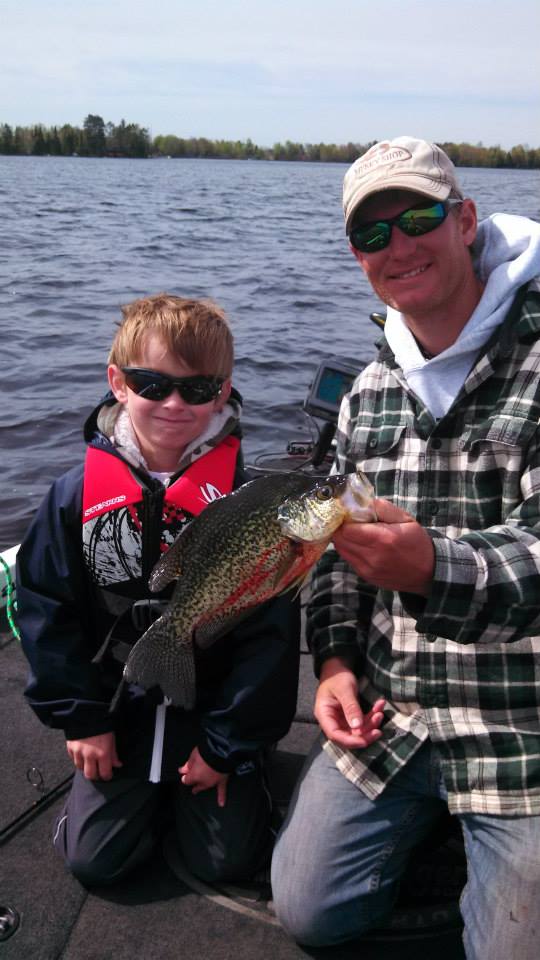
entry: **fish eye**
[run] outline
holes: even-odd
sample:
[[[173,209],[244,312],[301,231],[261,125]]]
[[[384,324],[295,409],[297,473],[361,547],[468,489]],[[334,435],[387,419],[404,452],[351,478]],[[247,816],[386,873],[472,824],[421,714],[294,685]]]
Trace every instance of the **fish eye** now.
[[[333,488],[329,484],[325,484],[317,489],[317,498],[324,501],[332,499],[333,495]]]

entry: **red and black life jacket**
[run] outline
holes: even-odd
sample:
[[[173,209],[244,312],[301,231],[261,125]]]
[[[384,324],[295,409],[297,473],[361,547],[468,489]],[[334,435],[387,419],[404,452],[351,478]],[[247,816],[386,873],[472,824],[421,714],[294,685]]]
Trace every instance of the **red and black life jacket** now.
[[[141,582],[141,577],[147,578],[149,558],[152,565],[160,551],[165,551],[173,542],[185,523],[201,512],[208,504],[232,491],[240,441],[231,435],[197,460],[170,486],[154,491],[143,486],[125,461],[101,448],[88,447],[85,463],[82,516],[83,553],[88,571],[94,584],[107,590]]]

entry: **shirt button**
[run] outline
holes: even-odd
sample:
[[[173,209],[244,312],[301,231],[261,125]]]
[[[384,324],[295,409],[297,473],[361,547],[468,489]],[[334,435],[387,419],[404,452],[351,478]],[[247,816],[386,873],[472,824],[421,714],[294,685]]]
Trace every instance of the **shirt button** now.
[[[432,633],[427,633],[426,636],[426,640],[429,641],[434,641],[437,639],[437,635],[436,635]]]
[[[435,438],[431,441],[431,445],[433,449],[440,449],[442,442],[440,438]]]
[[[375,448],[376,447],[378,442],[376,438],[375,437],[371,437],[368,442],[368,446],[371,448]]]
[[[433,516],[437,514],[439,510],[439,504],[435,501],[431,501],[431,502],[429,506],[430,512]]]

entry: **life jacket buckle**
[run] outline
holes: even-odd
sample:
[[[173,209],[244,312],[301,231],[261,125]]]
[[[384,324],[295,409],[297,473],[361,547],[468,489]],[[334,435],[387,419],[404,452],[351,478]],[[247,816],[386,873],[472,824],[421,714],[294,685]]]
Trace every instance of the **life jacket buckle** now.
[[[166,601],[154,599],[142,599],[137,601],[132,605],[131,612],[131,616],[133,625],[138,632],[143,633],[162,615],[168,605]]]

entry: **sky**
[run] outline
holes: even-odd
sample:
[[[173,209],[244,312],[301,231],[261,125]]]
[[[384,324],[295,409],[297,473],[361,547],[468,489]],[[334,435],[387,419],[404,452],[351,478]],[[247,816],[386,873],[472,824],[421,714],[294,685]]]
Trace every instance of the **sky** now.
[[[540,147],[540,2],[533,0],[263,0],[0,0],[0,123],[80,126],[90,112],[116,124],[122,119],[147,127],[152,135],[203,136],[211,139],[252,140],[262,147],[290,140],[307,143],[361,143],[407,134],[439,142],[450,141],[509,147],[518,144]]]

